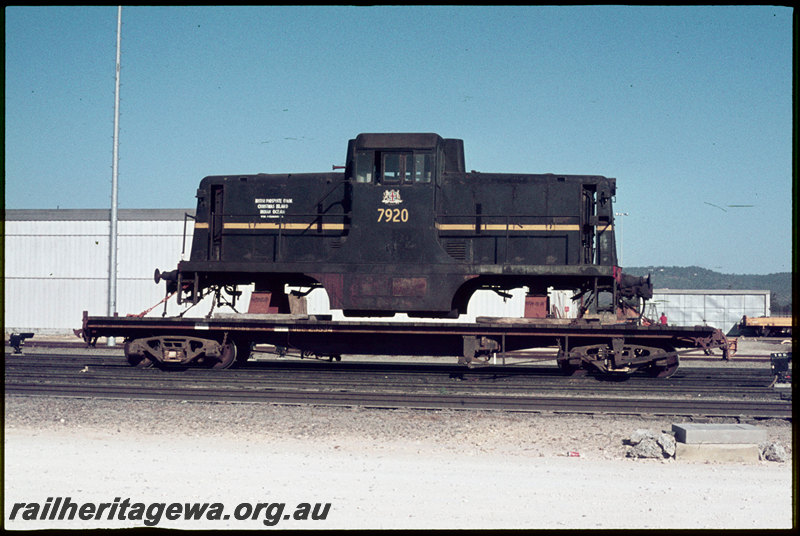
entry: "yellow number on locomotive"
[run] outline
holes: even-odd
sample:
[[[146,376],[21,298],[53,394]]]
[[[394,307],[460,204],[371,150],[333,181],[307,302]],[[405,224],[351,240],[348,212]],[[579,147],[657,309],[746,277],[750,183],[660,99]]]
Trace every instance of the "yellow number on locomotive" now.
[[[407,209],[391,208],[378,208],[378,222],[391,223],[406,223],[409,219],[409,213]]]

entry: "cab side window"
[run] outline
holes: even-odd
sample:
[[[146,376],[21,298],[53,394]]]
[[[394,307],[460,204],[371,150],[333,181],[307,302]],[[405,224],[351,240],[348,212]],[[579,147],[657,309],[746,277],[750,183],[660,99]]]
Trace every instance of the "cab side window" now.
[[[432,154],[428,153],[396,152],[384,152],[382,160],[382,173],[383,183],[392,184],[402,184],[425,183],[431,182],[432,174]]]
[[[371,151],[358,151],[356,154],[356,182],[361,183],[372,183],[375,172],[374,167],[374,153]]]
[[[414,156],[414,182],[419,183],[430,183],[432,178],[432,160],[433,162],[432,154],[428,153],[416,153]]]
[[[401,182],[404,176],[405,170],[405,159],[403,153],[383,153],[383,164],[382,168],[383,172],[383,183],[390,184],[395,184]]]
[[[435,173],[433,153],[429,152],[373,151],[359,151],[356,154],[355,171],[356,183],[398,184],[430,183]]]

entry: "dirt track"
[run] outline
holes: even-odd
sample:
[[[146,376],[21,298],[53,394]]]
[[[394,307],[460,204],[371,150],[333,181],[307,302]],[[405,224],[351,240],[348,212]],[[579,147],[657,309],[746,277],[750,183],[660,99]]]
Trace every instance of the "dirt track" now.
[[[457,411],[382,410],[230,404],[29,398],[7,396],[4,462],[6,527],[15,529],[143,526],[143,521],[37,521],[7,520],[15,502],[45,502],[48,497],[71,497],[72,502],[112,502],[117,498],[146,503],[222,502],[229,514],[242,502],[284,502],[288,513],[299,503],[332,503],[326,520],[279,520],[278,528],[686,528],[788,528],[792,526],[792,463],[712,464],[626,459],[624,441],[636,428],[669,429],[672,419],[567,416]],[[159,527],[202,528],[264,528],[264,516],[254,520],[187,521],[160,519]],[[780,421],[761,422],[771,438],[791,447],[791,423]]]

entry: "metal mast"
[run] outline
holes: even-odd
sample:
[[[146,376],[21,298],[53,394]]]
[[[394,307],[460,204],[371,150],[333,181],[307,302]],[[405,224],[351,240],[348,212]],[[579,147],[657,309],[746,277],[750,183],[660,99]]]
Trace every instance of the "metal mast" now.
[[[108,306],[108,316],[112,316],[116,313],[117,299],[117,216],[118,164],[119,107],[120,69],[121,19],[122,6],[118,6],[116,54],[115,98],[114,115],[113,152],[112,161],[112,182],[110,228]],[[109,337],[108,342],[109,347],[115,345],[114,337]]]

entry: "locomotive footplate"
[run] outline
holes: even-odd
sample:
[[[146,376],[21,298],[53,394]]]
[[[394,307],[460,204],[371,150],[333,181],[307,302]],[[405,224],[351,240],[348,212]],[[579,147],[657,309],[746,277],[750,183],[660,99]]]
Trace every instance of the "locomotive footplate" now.
[[[589,370],[605,374],[631,373],[641,369],[659,377],[668,377],[677,370],[679,353],[698,348],[704,349],[720,348],[724,360],[728,348],[725,336],[717,329],[707,326],[684,327],[646,326],[631,324],[605,324],[584,320],[549,322],[545,319],[518,319],[480,318],[474,323],[452,322],[333,321],[325,317],[301,315],[227,315],[210,318],[93,317],[84,312],[82,329],[75,332],[91,346],[101,337],[120,337],[125,339],[125,353],[130,363],[136,366],[159,365],[204,366],[224,369],[247,360],[254,344],[263,344],[295,349],[306,355],[339,356],[349,354],[384,356],[453,356],[466,366],[486,364],[490,356],[500,353],[539,348],[558,348],[557,364],[566,374]]]

